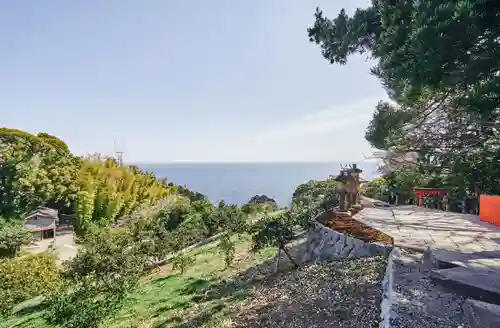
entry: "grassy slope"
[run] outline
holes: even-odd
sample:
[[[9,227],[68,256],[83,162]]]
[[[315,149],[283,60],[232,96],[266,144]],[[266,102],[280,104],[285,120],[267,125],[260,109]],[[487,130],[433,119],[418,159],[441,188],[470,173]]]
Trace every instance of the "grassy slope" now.
[[[226,269],[216,241],[189,252],[195,259],[195,264],[182,275],[177,274],[167,265],[161,271],[144,278],[140,287],[129,299],[120,313],[103,326],[107,328],[230,328],[351,327],[378,327],[382,275],[386,264],[386,259],[378,258],[331,262],[321,265],[307,266],[299,270],[285,270],[291,266],[287,261],[281,261],[281,273],[275,274],[275,249],[269,248],[257,254],[249,253],[250,241],[248,237],[237,241],[236,255],[232,267]],[[44,323],[41,315],[43,310],[32,307],[20,311],[5,322],[0,322],[0,328],[54,328]],[[292,253],[298,250],[292,246]]]
[[[171,266],[163,267],[162,271],[145,278],[138,290],[133,293],[121,312],[105,326],[112,328],[153,327],[183,327],[178,325],[181,318],[186,319],[200,317],[205,313],[210,313],[210,320],[205,320],[203,327],[220,327],[220,323],[228,313],[224,310],[230,302],[236,301],[248,295],[248,290],[239,287],[229,299],[208,300],[199,302],[196,298],[198,290],[209,285],[223,283],[235,274],[246,270],[273,257],[276,253],[276,249],[270,248],[256,254],[249,253],[250,239],[246,237],[238,240],[235,258],[232,267],[226,268],[216,240],[187,254],[194,256],[196,262],[182,276],[171,271]],[[6,321],[0,322],[0,328],[53,328],[41,318],[42,310],[36,306],[19,311]]]

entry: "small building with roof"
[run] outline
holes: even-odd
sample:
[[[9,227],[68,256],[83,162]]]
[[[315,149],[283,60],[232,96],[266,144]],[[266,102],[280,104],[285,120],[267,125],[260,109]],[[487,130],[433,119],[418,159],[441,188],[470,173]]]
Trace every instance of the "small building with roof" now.
[[[46,207],[41,207],[29,213],[28,214],[25,219],[25,228],[33,233],[36,240],[41,240],[47,238],[55,238],[56,234],[56,230],[58,222],[58,210]]]

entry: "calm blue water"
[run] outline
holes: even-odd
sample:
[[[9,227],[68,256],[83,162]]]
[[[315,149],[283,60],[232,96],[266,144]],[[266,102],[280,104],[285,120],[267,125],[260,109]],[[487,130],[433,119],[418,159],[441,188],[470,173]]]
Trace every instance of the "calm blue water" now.
[[[205,194],[213,203],[223,199],[226,203],[237,204],[244,204],[253,196],[257,194],[264,194],[275,199],[281,205],[286,205],[290,203],[293,192],[299,184],[312,180],[324,180],[331,174],[339,173],[340,163],[184,163],[182,164],[138,164],[141,168],[153,173],[160,178],[166,178],[173,183],[187,186],[190,189]],[[376,163],[360,163],[360,168],[364,170],[362,177],[366,179],[373,179],[376,174]]]

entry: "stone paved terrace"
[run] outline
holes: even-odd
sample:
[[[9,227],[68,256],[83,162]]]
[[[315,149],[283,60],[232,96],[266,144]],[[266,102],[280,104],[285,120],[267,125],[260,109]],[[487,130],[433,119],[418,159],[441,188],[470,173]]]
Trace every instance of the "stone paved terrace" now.
[[[393,237],[396,245],[423,250],[429,247],[466,253],[500,251],[500,227],[481,221],[478,216],[467,214],[440,211],[407,205],[408,206],[380,207],[368,207],[357,214],[354,218]]]
[[[395,314],[392,326],[396,328],[417,327],[436,327],[498,328],[500,323],[500,227],[481,221],[478,216],[422,208],[415,206],[373,206],[373,200],[363,199],[366,207],[353,218],[393,237],[396,246],[421,251],[426,251],[420,263],[406,264],[396,258],[396,266],[401,268],[394,272],[396,288],[393,301]],[[412,291],[419,290],[423,299],[418,298],[418,294],[404,293],[407,288]],[[440,286],[430,284],[427,288],[422,288],[431,280],[440,282]],[[461,313],[465,316],[466,325],[457,322],[465,319]],[[456,309],[461,302],[463,311]],[[447,318],[452,321],[444,322],[443,318]],[[469,298],[465,303],[463,297]],[[457,323],[450,325],[453,320]]]

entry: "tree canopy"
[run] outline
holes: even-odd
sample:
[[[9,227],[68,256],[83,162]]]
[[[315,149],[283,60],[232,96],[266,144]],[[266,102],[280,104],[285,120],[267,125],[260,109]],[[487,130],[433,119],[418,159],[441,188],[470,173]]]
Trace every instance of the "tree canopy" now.
[[[350,55],[365,53],[377,61],[371,72],[378,77],[386,88],[392,101],[379,103],[366,133],[366,139],[376,148],[418,152],[420,165],[430,174],[447,177],[443,184],[459,185],[462,192],[471,192],[476,189],[491,193],[500,193],[498,158],[500,113],[499,107],[500,93],[500,43],[500,4],[495,1],[482,0],[408,1],[376,0],[366,9],[358,9],[350,16],[342,9],[335,18],[330,19],[318,8],[315,14],[315,23],[308,30],[310,41],[319,45],[323,55],[330,63],[346,64]]]

